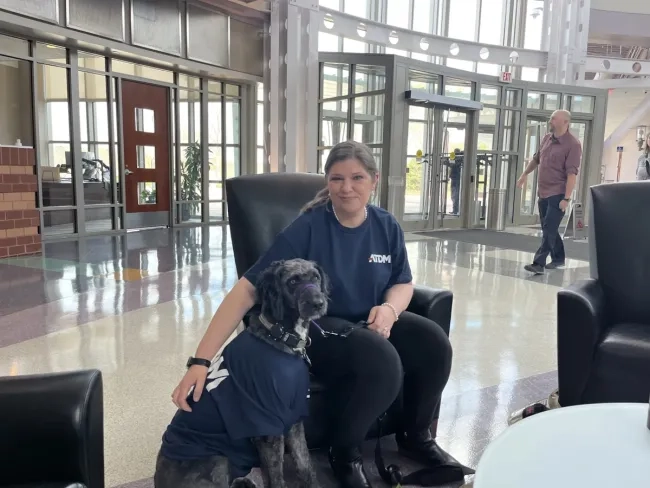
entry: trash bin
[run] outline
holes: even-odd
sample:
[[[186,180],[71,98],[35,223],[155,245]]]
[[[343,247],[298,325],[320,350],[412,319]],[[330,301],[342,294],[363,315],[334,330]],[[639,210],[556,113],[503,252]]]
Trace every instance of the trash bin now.
[[[486,221],[486,228],[490,230],[502,231],[505,230],[506,222],[506,189],[490,189],[488,193],[488,203]]]

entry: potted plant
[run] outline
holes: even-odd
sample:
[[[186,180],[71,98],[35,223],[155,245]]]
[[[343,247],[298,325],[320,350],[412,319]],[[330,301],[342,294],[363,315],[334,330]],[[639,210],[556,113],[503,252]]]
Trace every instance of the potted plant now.
[[[201,200],[202,168],[201,146],[199,142],[195,142],[188,145],[185,150],[185,160],[182,166],[181,171],[182,176],[181,181],[181,201],[196,201]],[[199,203],[194,202],[192,203],[185,203],[181,205],[181,211],[182,221],[188,221],[192,214],[196,214],[198,209]]]

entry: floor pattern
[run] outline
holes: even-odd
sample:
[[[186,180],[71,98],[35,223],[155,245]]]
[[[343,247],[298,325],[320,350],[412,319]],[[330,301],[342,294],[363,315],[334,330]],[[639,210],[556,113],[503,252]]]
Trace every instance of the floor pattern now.
[[[230,240],[223,227],[204,229],[163,230],[46,244],[42,257],[0,261],[0,375],[28,374],[86,368],[101,368],[104,377],[106,486],[150,487],[155,457],[163,430],[175,411],[168,397],[183,373],[185,359],[193,353],[209,321],[224,296],[237,279]],[[486,445],[506,428],[507,413],[546,396],[556,386],[555,315],[557,289],[589,276],[588,263],[569,259],[566,268],[533,278],[522,269],[532,259],[530,253],[446,239],[407,235],[407,248],[416,283],[454,291],[451,339],[455,350],[452,373],[444,394],[439,431],[439,442],[461,461],[475,468]],[[323,454],[316,454],[316,462],[324,487],[333,486]],[[394,443],[385,439],[388,461],[396,461]],[[406,471],[416,468],[400,460]],[[367,468],[377,477],[371,462]],[[370,445],[365,454],[371,459]]]

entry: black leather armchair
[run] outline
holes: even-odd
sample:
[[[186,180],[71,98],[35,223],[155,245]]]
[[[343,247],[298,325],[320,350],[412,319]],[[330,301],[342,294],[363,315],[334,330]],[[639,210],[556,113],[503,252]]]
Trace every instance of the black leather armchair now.
[[[226,190],[230,232],[238,276],[242,276],[270,246],[276,235],[294,220],[298,216],[302,206],[312,199],[327,183],[322,175],[298,173],[294,174],[274,173],[261,175],[249,175],[228,179],[226,183]],[[450,291],[417,286],[408,310],[435,321],[449,335],[453,297]],[[327,407],[324,399],[325,391],[322,385],[312,378],[310,409],[310,417],[306,425],[307,440],[311,448],[326,446],[327,441]],[[382,432],[394,432],[393,415],[387,415]],[[435,436],[436,425],[431,429]]]
[[[650,212],[650,182],[633,182],[601,185],[591,188],[592,212],[590,221],[591,279],[573,285],[558,293],[558,356],[559,400],[562,406],[610,402],[648,402],[650,395],[650,301],[649,297],[650,271],[650,228],[648,216]]]
[[[0,487],[29,488],[104,488],[103,425],[103,388],[101,372],[94,370],[73,372],[0,378]]]

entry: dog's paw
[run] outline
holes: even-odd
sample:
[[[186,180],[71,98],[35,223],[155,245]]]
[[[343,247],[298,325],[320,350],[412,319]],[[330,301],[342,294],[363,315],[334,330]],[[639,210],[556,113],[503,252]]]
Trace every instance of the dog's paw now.
[[[231,488],[257,488],[254,482],[251,480],[247,478],[238,478],[233,481]]]

